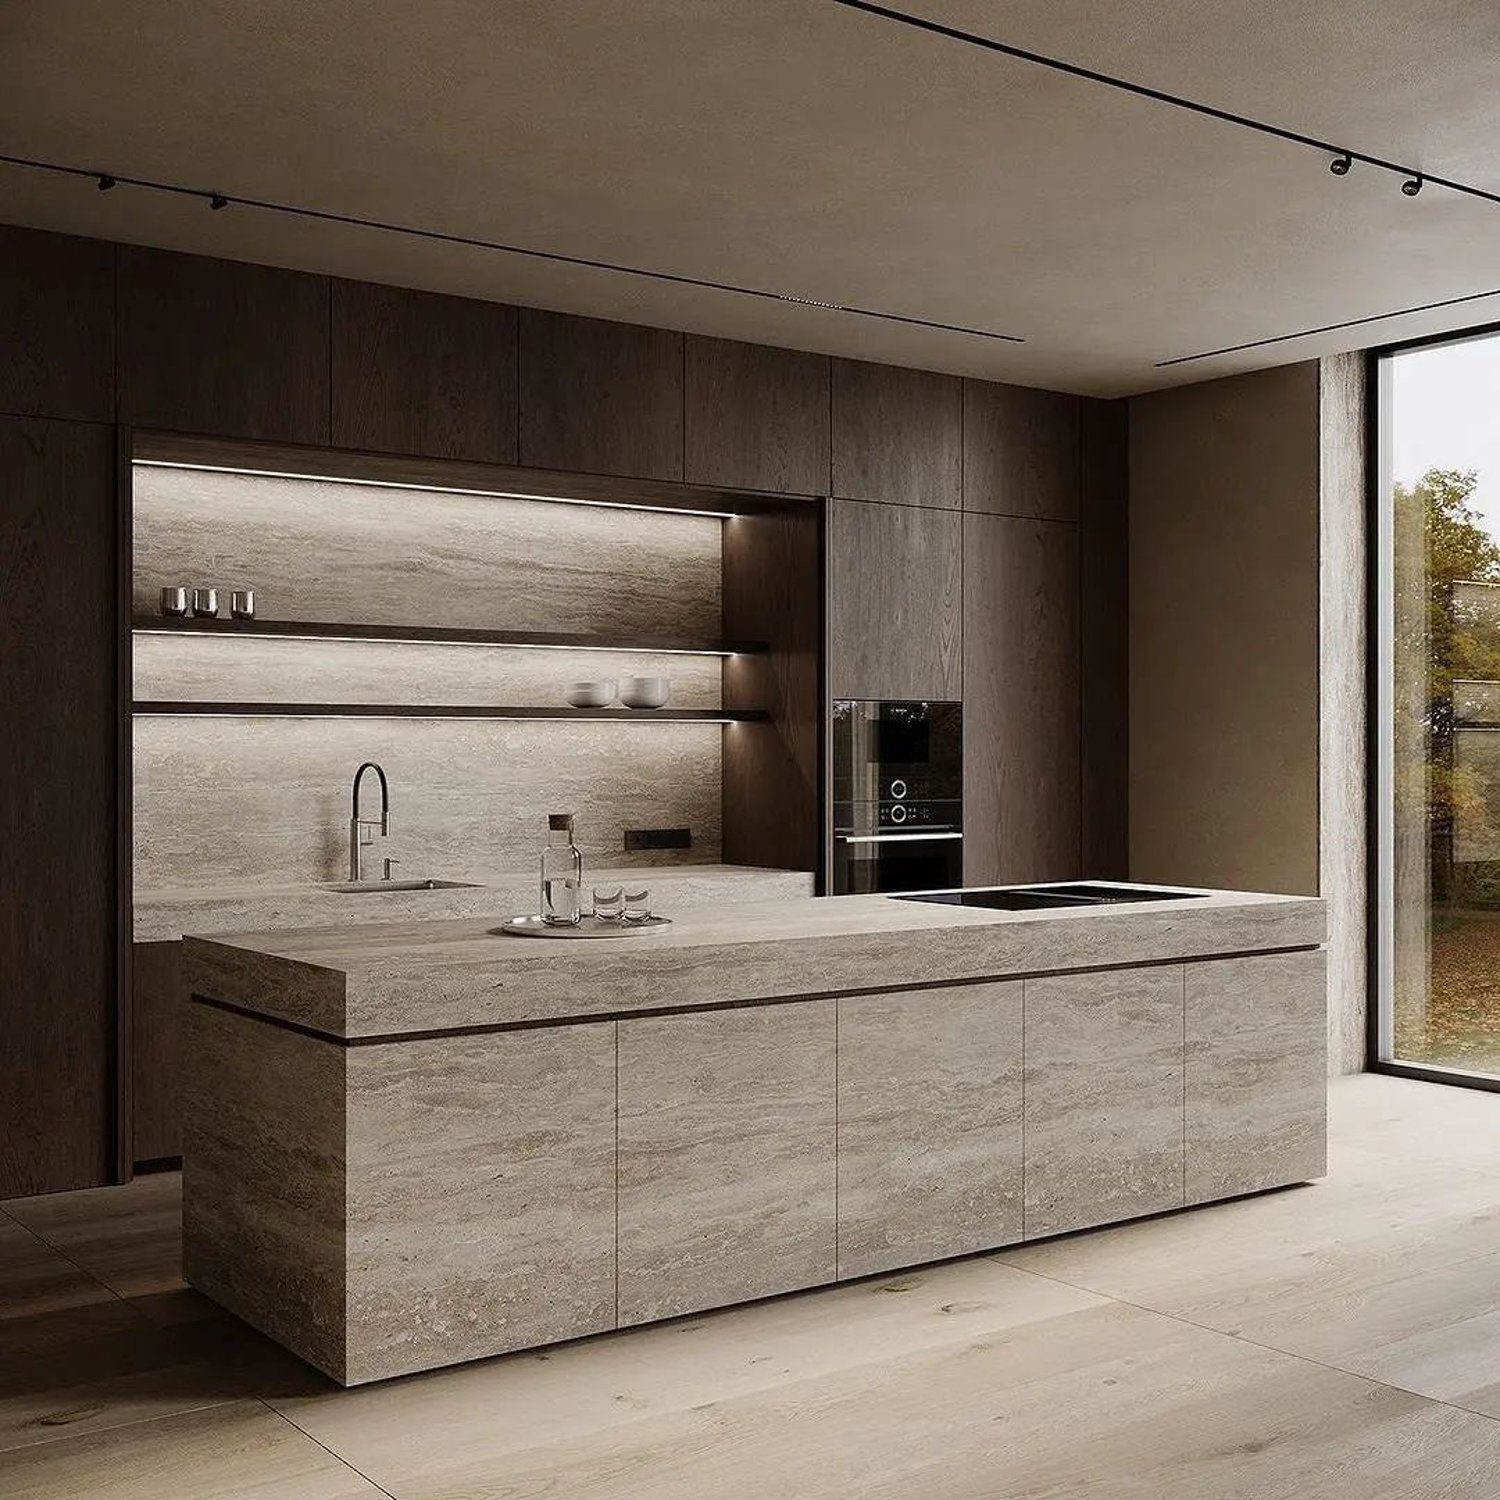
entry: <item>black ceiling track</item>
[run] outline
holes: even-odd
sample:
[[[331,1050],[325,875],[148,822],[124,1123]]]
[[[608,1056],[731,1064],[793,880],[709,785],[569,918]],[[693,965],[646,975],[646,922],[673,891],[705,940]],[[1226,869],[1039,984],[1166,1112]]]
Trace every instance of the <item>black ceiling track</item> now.
[[[784,304],[804,306],[847,315],[1014,344],[1027,342],[1017,335],[765,289],[484,239],[477,237],[239,195],[0,152],[0,164],[93,181],[103,191],[125,186],[197,199],[215,211],[234,206],[315,221],[382,232],[672,284],[724,292]]]
[[[1423,169],[1362,152],[1337,143],[1059,59],[866,0],[830,0],[834,4],[1093,83],[1327,154],[1342,165],[1336,175],[1346,175],[1349,162],[1359,162],[1399,175],[1411,182],[1430,184],[1494,204],[1500,204],[1500,194],[1461,181],[1431,174]]]

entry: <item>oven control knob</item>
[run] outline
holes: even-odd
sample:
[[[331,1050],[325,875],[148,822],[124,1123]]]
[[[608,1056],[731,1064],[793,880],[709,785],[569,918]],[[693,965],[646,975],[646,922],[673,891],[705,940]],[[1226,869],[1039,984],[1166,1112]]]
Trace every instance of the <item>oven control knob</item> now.
[[[907,809],[903,806],[898,804],[891,809],[890,816],[892,822],[898,824],[905,822],[907,815]]]
[[[896,779],[892,781],[890,788],[890,796],[894,799],[900,800],[905,797],[908,789],[905,781],[900,779]]]

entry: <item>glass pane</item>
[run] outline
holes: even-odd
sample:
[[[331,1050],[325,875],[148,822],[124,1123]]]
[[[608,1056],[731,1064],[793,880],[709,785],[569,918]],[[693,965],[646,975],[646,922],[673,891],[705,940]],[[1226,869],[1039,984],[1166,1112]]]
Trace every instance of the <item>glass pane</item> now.
[[[1385,356],[1381,371],[1382,586],[1377,620],[1384,625],[1378,703],[1381,857],[1382,1055],[1400,1061],[1500,1076],[1500,422],[1500,337],[1488,337]]]

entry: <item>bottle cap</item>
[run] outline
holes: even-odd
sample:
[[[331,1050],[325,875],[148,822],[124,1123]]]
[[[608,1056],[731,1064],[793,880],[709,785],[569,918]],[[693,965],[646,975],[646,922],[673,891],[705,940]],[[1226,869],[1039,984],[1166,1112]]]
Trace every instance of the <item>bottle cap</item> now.
[[[550,831],[571,831],[574,823],[574,813],[550,813],[548,817],[548,826]]]

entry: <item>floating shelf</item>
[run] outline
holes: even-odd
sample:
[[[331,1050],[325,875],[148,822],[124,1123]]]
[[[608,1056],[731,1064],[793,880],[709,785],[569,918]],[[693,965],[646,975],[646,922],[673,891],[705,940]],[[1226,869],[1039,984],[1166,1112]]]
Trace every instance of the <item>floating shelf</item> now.
[[[207,700],[137,700],[132,707],[136,716],[196,716],[334,718],[391,718],[556,720],[647,722],[765,722],[770,717],[764,710],[583,708],[545,706],[537,707],[473,705],[443,705],[259,702]]]
[[[600,634],[373,624],[343,624],[255,619],[172,617],[137,613],[131,622],[136,633],[169,635],[188,634],[228,636],[235,635],[304,639],[397,642],[613,651],[638,653],[712,655],[761,654],[767,650],[764,642],[720,640],[707,641],[670,637],[633,636],[626,638]]]

